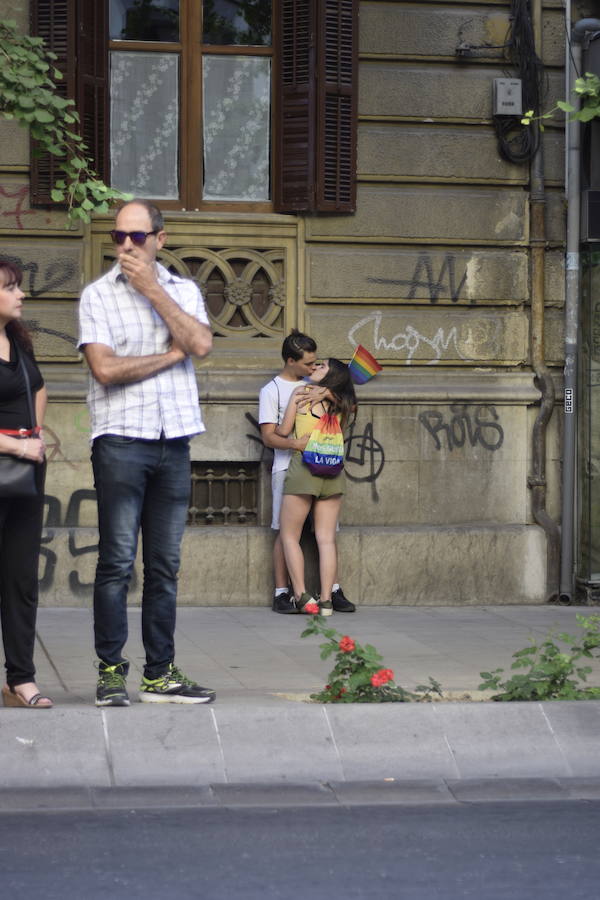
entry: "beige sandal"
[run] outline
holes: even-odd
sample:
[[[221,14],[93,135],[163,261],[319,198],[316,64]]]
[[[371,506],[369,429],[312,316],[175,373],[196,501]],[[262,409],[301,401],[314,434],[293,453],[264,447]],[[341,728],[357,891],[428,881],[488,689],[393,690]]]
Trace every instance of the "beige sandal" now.
[[[5,707],[21,707],[39,709],[50,709],[53,705],[53,701],[49,698],[44,696],[39,692],[34,694],[28,701],[19,694],[15,688],[11,686],[6,686],[2,688],[3,703]]]

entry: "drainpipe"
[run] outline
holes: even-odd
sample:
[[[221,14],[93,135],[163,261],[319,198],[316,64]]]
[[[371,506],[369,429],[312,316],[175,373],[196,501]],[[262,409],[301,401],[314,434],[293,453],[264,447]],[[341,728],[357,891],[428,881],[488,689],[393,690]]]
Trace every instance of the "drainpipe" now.
[[[565,403],[563,449],[562,504],[562,528],[559,599],[561,603],[571,603],[574,595],[574,527],[576,496],[575,476],[576,472],[576,441],[578,400],[576,391],[580,284],[580,121],[566,121],[567,175],[566,193],[567,205],[567,226],[565,292],[565,364],[564,371]],[[579,100],[571,96],[571,87],[581,72],[582,44],[586,34],[600,31],[600,20],[587,18],[579,21],[572,28],[571,53],[567,41],[568,69],[567,96],[575,106]]]
[[[535,522],[543,528],[547,539],[546,600],[557,600],[559,585],[559,565],[560,533],[557,523],[551,518],[546,509],[547,482],[546,477],[546,429],[554,408],[555,393],[554,382],[545,361],[544,332],[544,280],[546,241],[545,220],[545,192],[543,166],[543,148],[540,140],[539,148],[530,163],[530,247],[531,269],[531,356],[536,385],[541,395],[540,408],[533,427],[531,473],[527,480],[532,496],[532,513]],[[542,0],[535,0],[532,4],[532,21],[535,39],[535,47],[538,58],[542,58]]]

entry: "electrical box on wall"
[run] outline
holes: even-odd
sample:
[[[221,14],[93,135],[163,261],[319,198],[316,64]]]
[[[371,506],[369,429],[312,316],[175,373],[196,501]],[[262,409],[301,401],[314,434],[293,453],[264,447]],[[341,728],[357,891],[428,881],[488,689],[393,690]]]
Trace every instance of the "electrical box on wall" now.
[[[493,115],[520,116],[523,114],[522,105],[522,83],[520,79],[509,79],[497,78],[493,80]]]

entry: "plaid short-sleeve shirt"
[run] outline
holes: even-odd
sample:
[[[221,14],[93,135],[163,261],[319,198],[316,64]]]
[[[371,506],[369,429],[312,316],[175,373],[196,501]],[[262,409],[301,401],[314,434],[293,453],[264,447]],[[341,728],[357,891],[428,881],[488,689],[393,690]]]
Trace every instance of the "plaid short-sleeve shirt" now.
[[[91,421],[91,440],[105,433],[144,439],[174,438],[199,434],[205,430],[201,414],[194,365],[189,357],[170,368],[138,382],[103,386],[90,373],[88,399]],[[79,305],[79,347],[92,343],[100,343],[109,346],[117,356],[145,356],[168,351],[171,337],[167,326],[148,300],[128,283],[117,264],[107,273],[84,289]],[[174,275],[157,262],[158,280],[171,298],[187,313],[205,325],[209,324],[202,295],[193,281]]]

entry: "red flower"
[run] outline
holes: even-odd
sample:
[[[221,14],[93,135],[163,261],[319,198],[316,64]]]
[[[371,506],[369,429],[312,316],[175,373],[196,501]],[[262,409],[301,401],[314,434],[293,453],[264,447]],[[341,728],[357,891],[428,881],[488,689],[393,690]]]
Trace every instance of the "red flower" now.
[[[319,614],[320,610],[319,606],[317,602],[313,600],[308,602],[303,608],[303,612],[305,613],[314,615]]]
[[[389,681],[393,680],[394,676],[393,670],[389,669],[380,669],[371,676],[371,684],[375,687],[381,687]]]
[[[355,648],[355,643],[353,639],[348,636],[343,636],[339,642],[339,650],[343,652],[352,652]]]

